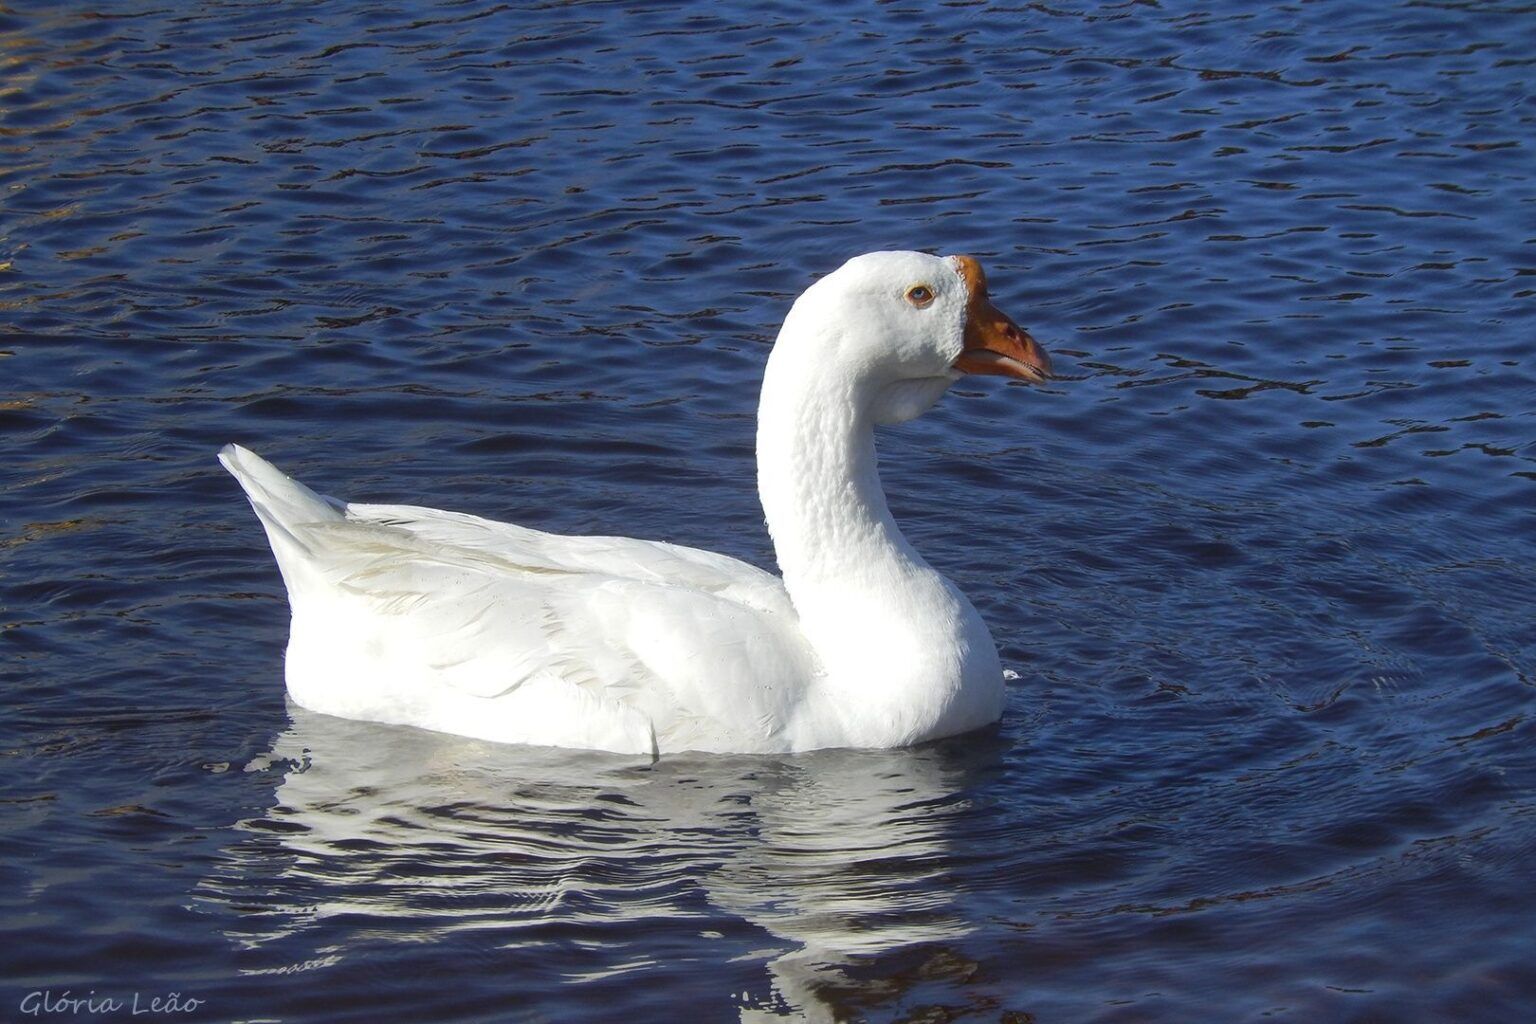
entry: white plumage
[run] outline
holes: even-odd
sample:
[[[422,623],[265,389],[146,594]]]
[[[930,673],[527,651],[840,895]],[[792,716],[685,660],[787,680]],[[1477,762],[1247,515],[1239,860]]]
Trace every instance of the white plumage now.
[[[963,370],[1041,380],[1049,366],[1035,342],[990,306],[976,262],[914,253],[878,253],[856,258],[806,291],[791,310],[768,363],[759,413],[759,487],[784,579],[724,555],[663,543],[619,537],[566,537],[431,508],[339,502],[316,494],[242,447],[227,446],[219,458],[244,488],[268,535],[288,591],[293,618],[286,662],[289,695],[302,707],[344,717],[410,725],[498,741],[654,754],[679,750],[773,752],[840,746],[899,746],[983,726],[1000,716],[1004,682],[990,634],[967,599],[911,549],[889,515],[876,473],[872,427],[922,413]]]

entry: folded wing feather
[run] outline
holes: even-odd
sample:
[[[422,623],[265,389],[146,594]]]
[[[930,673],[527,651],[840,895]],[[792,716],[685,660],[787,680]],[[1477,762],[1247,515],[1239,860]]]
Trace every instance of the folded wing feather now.
[[[669,544],[624,538],[558,536],[466,515],[402,506],[352,504],[339,520],[289,525],[310,553],[310,584],[292,594],[297,623],[311,600],[325,604],[324,622],[353,624],[346,634],[362,641],[373,664],[425,672],[463,694],[489,699],[508,698],[531,681],[556,679],[589,695],[593,715],[642,716],[662,748],[709,749],[744,731],[761,734],[765,750],[789,715],[788,691],[777,681],[804,677],[812,669],[787,597],[777,577],[729,557]]]

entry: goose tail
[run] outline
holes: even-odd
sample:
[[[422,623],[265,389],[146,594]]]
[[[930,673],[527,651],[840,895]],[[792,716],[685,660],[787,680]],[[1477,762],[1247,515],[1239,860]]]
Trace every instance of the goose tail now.
[[[258,455],[238,445],[230,444],[219,451],[219,461],[239,482],[263,526],[290,593],[294,592],[297,573],[301,566],[311,561],[315,553],[300,527],[309,524],[338,521],[344,518],[345,502],[319,494],[283,473]]]

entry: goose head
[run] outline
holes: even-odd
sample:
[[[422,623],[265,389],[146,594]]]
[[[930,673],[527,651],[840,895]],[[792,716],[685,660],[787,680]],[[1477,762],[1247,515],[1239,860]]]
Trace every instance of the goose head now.
[[[804,371],[845,385],[878,424],[899,423],[930,409],[952,382],[967,374],[994,374],[1032,382],[1048,379],[1051,361],[1036,341],[990,302],[985,275],[976,259],[962,255],[940,257],[918,252],[877,252],[855,257],[808,289],[793,307],[775,349],[791,347]]]

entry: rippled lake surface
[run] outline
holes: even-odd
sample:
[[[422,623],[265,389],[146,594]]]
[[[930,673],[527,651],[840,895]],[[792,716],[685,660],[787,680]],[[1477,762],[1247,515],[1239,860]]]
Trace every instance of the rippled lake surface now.
[[[180,998],[193,1009],[134,1018],[230,1021],[1525,1021],[1536,998],[1536,597],[1536,7],[1507,3],[560,4],[29,0],[0,7],[0,514],[4,1018],[123,1020],[132,1008],[71,1014],[38,998]],[[260,528],[213,453],[238,440],[331,494],[454,508],[561,532],[619,532],[683,542],[773,565],[752,482],[756,385],[778,323],[796,292],[852,255],[881,247],[974,253],[988,266],[995,298],[1051,349],[1061,378],[1043,389],[967,380],[929,416],[881,437],[890,502],[915,545],[973,596],[1015,677],[1000,729],[914,750],[658,760],[506,747],[316,716],[286,705],[280,676],[287,610]]]

